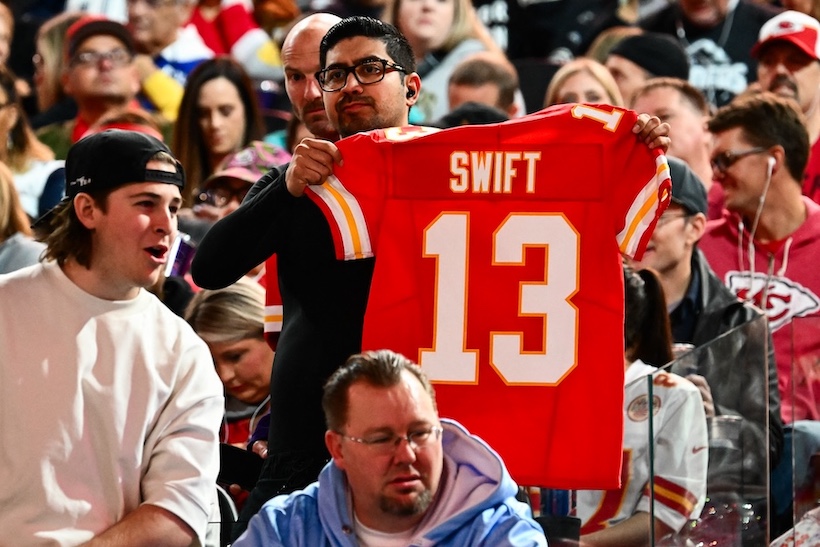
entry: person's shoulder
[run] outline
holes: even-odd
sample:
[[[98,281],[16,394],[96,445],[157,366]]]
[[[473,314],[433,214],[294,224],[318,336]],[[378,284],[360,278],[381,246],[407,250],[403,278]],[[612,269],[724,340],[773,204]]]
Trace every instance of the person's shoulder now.
[[[20,287],[35,283],[41,278],[43,270],[43,263],[39,263],[22,268],[9,273],[0,274],[0,290],[8,290],[13,291]]]
[[[238,547],[260,545],[309,545],[321,543],[318,538],[322,537],[323,532],[319,509],[319,483],[314,483],[303,489],[289,494],[277,496],[266,502],[250,522],[247,534],[234,544]]]

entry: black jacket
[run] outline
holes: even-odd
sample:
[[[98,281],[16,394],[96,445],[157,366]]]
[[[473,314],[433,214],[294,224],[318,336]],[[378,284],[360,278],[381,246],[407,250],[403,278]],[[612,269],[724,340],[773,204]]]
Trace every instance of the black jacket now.
[[[717,483],[741,481],[745,484],[765,485],[766,461],[760,447],[767,446],[764,429],[760,426],[766,421],[766,403],[768,399],[769,447],[769,465],[773,467],[779,459],[783,444],[783,434],[780,416],[780,402],[773,346],[765,314],[755,306],[741,301],[721,281],[712,270],[701,251],[696,248],[692,258],[692,268],[700,273],[699,311],[692,341],[696,348],[698,374],[704,376],[710,387],[717,415],[738,415],[744,418],[741,434],[743,463],[741,469],[728,469],[712,457],[710,463],[710,487]],[[764,349],[766,340],[769,346]]]

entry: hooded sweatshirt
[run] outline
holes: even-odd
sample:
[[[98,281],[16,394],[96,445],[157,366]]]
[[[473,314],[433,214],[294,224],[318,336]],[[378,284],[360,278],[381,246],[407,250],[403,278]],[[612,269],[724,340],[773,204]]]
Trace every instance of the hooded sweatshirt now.
[[[820,207],[808,198],[802,197],[808,212],[806,221],[793,233],[783,240],[764,244],[757,241],[751,241],[749,230],[738,215],[725,211],[722,219],[709,222],[706,233],[698,244],[715,272],[732,291],[742,299],[754,303],[767,314],[772,332],[781,401],[781,414],[784,424],[806,419],[820,420],[820,376],[818,365],[820,354],[820,271],[816,260],[820,253]]]
[[[416,528],[408,544],[415,547],[440,546],[499,546],[504,545],[527,546],[547,546],[543,530],[532,518],[528,507],[514,498],[518,489],[497,453],[477,437],[471,435],[456,421],[441,420],[443,427],[444,470],[438,491],[427,515]],[[355,521],[345,474],[331,461],[322,471],[318,481],[301,491],[272,499],[253,517],[245,534],[234,543],[234,547],[263,546],[335,546],[358,546]]]

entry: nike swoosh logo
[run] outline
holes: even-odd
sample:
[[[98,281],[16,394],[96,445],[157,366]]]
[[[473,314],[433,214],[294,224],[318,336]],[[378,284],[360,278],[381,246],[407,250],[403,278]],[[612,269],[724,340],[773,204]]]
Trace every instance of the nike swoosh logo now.
[[[708,448],[708,446],[702,446],[700,447],[695,447],[692,449],[692,453],[695,454],[696,454],[703,450]]]

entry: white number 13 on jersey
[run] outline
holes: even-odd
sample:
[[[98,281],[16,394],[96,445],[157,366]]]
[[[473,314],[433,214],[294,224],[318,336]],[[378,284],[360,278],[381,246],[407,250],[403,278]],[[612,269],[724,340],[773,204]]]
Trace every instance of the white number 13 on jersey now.
[[[543,385],[557,383],[575,366],[577,352],[578,310],[569,300],[578,290],[579,237],[577,233],[563,215],[557,214],[531,213],[513,213],[506,218],[493,234],[493,266],[519,265],[524,263],[526,247],[541,246],[546,247],[544,282],[520,282],[519,316],[543,316],[544,332],[543,351],[524,351],[522,332],[489,332],[490,364],[507,384]],[[469,271],[469,215],[465,213],[442,213],[426,228],[424,234],[424,256],[436,258],[435,320],[432,348],[420,350],[419,363],[433,382],[476,383],[478,378],[479,351],[467,349],[466,344]]]

